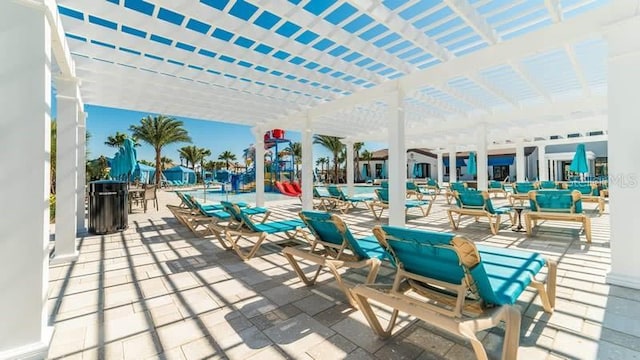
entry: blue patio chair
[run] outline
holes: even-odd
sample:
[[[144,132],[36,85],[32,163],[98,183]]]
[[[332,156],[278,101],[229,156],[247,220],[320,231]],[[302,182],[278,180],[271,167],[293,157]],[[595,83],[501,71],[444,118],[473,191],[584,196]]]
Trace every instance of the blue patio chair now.
[[[241,226],[235,229],[228,227],[225,231],[225,249],[232,249],[245,261],[252,258],[268,235],[283,233],[291,240],[295,239],[301,229],[307,226],[299,219],[271,221],[267,222],[265,217],[261,222],[257,222],[252,218],[255,208],[241,208],[236,204],[228,202],[221,202],[225,207],[225,211],[229,212],[233,218],[240,219]],[[252,238],[257,237],[256,242],[250,247],[249,251],[244,252],[238,244],[239,240],[243,238]]]
[[[516,182],[513,186],[513,193],[509,195],[509,201],[513,206],[517,200],[522,206],[524,202],[528,201],[529,197],[528,193],[531,191],[538,190],[540,186],[538,182]]]
[[[576,190],[581,193],[581,200],[583,203],[587,202],[592,203],[596,203],[598,207],[598,212],[600,216],[603,213],[605,208],[605,199],[604,195],[600,193],[599,187],[597,183],[581,182],[571,182],[565,184],[564,188],[571,191]]]
[[[557,265],[537,253],[510,249],[476,245],[464,237],[453,234],[389,226],[376,226],[372,231],[387,252],[397,271],[392,285],[384,284],[359,284],[352,291],[356,302],[375,333],[384,338],[391,336],[399,312],[408,313],[436,327],[469,340],[478,359],[487,359],[486,351],[475,333],[500,325],[501,320],[505,322],[505,337],[502,353],[502,359],[516,359],[519,342],[521,315],[515,304],[527,286],[537,289],[545,311],[552,314],[554,308]],[[389,322],[384,328],[369,301],[381,303],[393,309]],[[546,263],[548,269],[546,284],[535,279]]]
[[[558,189],[558,184],[554,181],[540,181],[539,184],[539,189],[544,190]]]
[[[378,199],[370,203],[370,208],[375,218],[378,220],[381,218],[383,211],[389,207],[389,194],[388,189],[384,188],[375,189],[375,194],[377,195]],[[432,202],[427,200],[405,200],[405,216],[410,209],[419,209],[424,217],[428,216],[431,210]]]
[[[375,197],[362,195],[350,196],[346,195],[341,188],[336,185],[329,185],[327,189],[330,195],[334,198],[336,202],[336,206],[343,214],[347,212],[350,208],[356,208],[358,204],[364,204],[366,208],[369,208],[368,202],[373,201]]]
[[[505,199],[507,196],[507,192],[505,186],[505,182],[498,181],[494,180],[490,180],[488,184],[488,188],[487,190],[490,194],[494,194],[495,198],[498,194],[502,194]]]
[[[349,291],[352,286],[347,284],[338,271],[339,267],[358,268],[369,268],[366,283],[373,283],[376,278],[380,264],[386,254],[373,235],[363,238],[355,238],[344,221],[339,216],[325,212],[313,211],[303,211],[299,214],[312,235],[311,239],[307,238],[310,245],[310,249],[303,249],[295,247],[287,247],[282,251],[300,279],[308,286],[314,285],[322,269],[326,267],[335,277],[339,287],[345,294],[350,303],[355,307],[355,303]],[[296,258],[300,258],[318,265],[317,269],[312,277],[307,277]]]
[[[487,191],[477,192],[468,191],[460,193],[456,191],[454,195],[456,199],[456,206],[447,210],[451,227],[455,230],[459,228],[460,222],[462,215],[474,216],[477,222],[480,217],[487,217],[492,234],[496,235],[499,230],[501,215],[508,215],[513,227],[515,224],[515,214],[513,208],[509,207],[494,207],[491,199]],[[457,221],[454,220],[453,213],[458,215]]]
[[[530,206],[530,211],[525,213],[525,220],[527,235],[532,236],[538,221],[543,220],[578,222],[582,224],[587,242],[590,243],[592,239],[591,234],[591,224],[590,217],[583,212],[581,197],[581,193],[576,190],[540,190],[529,192]]]

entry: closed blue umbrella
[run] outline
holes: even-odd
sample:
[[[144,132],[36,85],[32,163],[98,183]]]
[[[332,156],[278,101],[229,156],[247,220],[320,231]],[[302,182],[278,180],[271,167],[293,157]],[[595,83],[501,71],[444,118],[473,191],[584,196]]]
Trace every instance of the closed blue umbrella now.
[[[588,173],[589,169],[586,154],[585,144],[578,144],[574,157],[570,165],[569,170],[574,172],[581,173]]]
[[[423,177],[422,172],[422,167],[419,163],[415,163],[417,164],[414,164],[413,173],[414,178],[419,178]]]
[[[121,149],[123,150],[122,165],[122,175],[126,175],[127,180],[131,174],[132,175],[135,170],[137,164],[136,153],[132,139],[126,138]]]
[[[368,171],[368,167],[367,164],[363,164],[362,171],[362,175],[364,179],[369,179],[370,175]]]
[[[477,174],[477,170],[476,157],[475,152],[470,152],[467,166],[467,172],[471,175],[475,175]]]

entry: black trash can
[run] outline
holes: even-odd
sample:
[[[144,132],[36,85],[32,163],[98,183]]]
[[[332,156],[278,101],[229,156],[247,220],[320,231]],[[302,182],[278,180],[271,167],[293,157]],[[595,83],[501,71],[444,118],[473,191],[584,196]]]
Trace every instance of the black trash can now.
[[[107,234],[112,233],[126,229],[128,224],[128,192],[126,182],[106,180],[89,182],[89,232],[95,234]]]

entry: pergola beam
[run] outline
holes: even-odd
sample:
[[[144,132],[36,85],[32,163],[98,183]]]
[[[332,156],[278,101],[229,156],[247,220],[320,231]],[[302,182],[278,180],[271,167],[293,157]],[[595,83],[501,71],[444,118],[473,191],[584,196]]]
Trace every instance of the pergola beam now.
[[[464,0],[445,0],[445,3],[460,17],[478,34],[489,44],[492,45],[499,42],[499,38],[493,29],[468,1]]]

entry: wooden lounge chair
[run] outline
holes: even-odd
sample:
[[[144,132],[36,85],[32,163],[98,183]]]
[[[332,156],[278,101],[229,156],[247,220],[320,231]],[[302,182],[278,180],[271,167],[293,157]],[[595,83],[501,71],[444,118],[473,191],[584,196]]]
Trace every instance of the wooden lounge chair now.
[[[406,195],[408,199],[412,196],[415,196],[418,201],[423,200],[424,196],[429,196],[433,202],[437,195],[437,191],[428,189],[424,186],[420,186],[415,183],[411,181],[407,181],[406,186]]]
[[[501,193],[502,197],[507,198],[507,192],[505,188],[505,182],[496,181],[494,180],[490,180],[488,184],[488,188],[487,190],[489,194],[493,194],[495,198],[499,193],[500,195]]]
[[[351,290],[359,308],[376,334],[383,338],[391,336],[399,312],[408,313],[438,328],[469,340],[477,358],[487,360],[487,354],[482,344],[475,334],[480,331],[498,326],[501,321],[505,322],[505,336],[501,359],[509,360],[516,359],[519,343],[521,315],[515,303],[528,285],[535,288],[540,296],[545,312],[552,313],[554,308],[557,264],[546,260],[538,253],[478,245],[463,237],[452,234],[389,226],[376,226],[373,231],[378,240],[387,251],[397,270],[393,285],[381,284],[360,284]],[[369,301],[379,302],[394,309],[387,326],[383,327]],[[534,278],[546,264],[548,268],[546,285]]]
[[[356,208],[358,204],[364,204],[365,208],[369,208],[368,202],[375,200],[370,196],[354,196],[350,197],[344,193],[342,189],[335,185],[329,185],[327,189],[329,193],[335,200],[336,204],[336,208],[340,210],[344,215],[347,211],[352,208]]]
[[[596,203],[598,207],[598,211],[600,216],[604,212],[605,206],[605,197],[601,194],[597,184],[595,183],[587,183],[565,183],[563,187],[568,190],[578,190],[581,194],[581,201],[584,203]]]
[[[223,246],[227,249],[232,249],[245,261],[252,258],[268,235],[279,233],[285,233],[289,239],[295,239],[298,234],[300,229],[307,226],[299,219],[271,221],[266,222],[267,213],[261,222],[255,222],[253,218],[251,209],[242,209],[236,204],[225,202],[221,202],[225,207],[225,211],[229,212],[233,217],[241,220],[241,226],[235,229],[227,228],[225,231],[225,243]],[[242,250],[238,243],[241,238],[250,238],[255,236],[257,239],[251,248],[246,252]]]
[[[448,209],[448,215],[451,227],[455,230],[458,229],[462,215],[474,216],[477,222],[480,217],[487,217],[492,234],[496,235],[499,230],[501,215],[508,215],[513,227],[515,224],[515,213],[511,207],[494,207],[488,192],[486,191],[479,192],[467,191],[460,193],[455,190],[454,194],[457,206]],[[457,222],[454,219],[453,213],[458,215]]]
[[[427,178],[426,186],[425,184],[424,187],[427,191],[431,193],[432,191],[436,195],[440,194],[441,190],[441,189],[437,181],[433,179],[429,178]]]
[[[337,200],[329,193],[326,187],[314,186],[313,188],[313,192],[314,208],[316,209],[329,210],[335,208]]]
[[[378,199],[370,203],[369,206],[375,218],[378,220],[380,219],[384,210],[389,208],[389,198],[388,189],[384,188],[374,190]],[[428,216],[432,206],[432,202],[425,200],[405,200],[405,216],[410,209],[419,209],[424,217]]]
[[[516,182],[513,186],[513,193],[509,195],[508,199],[511,205],[515,205],[515,202],[518,201],[522,205],[529,200],[529,192],[535,190],[539,189],[539,182]]]
[[[449,187],[445,194],[445,197],[447,204],[451,204],[454,199],[455,201],[455,197],[454,192],[457,192],[456,191],[460,193],[466,191],[475,191],[472,189],[468,188],[468,184],[465,182],[453,182],[449,184]]]
[[[363,238],[354,238],[348,227],[339,216],[325,212],[311,211],[301,211],[300,216],[312,234],[313,239],[307,239],[311,245],[310,249],[303,249],[295,247],[287,247],[282,251],[300,279],[308,286],[314,285],[322,269],[326,267],[335,277],[339,287],[345,294],[349,302],[355,307],[355,303],[349,291],[352,286],[347,285],[338,270],[341,267],[358,268],[369,267],[369,272],[366,279],[366,283],[373,283],[376,278],[381,261],[386,254],[374,236]],[[308,277],[300,266],[296,257],[319,265],[313,277]]]
[[[581,193],[576,190],[571,191],[567,190],[541,190],[537,191],[531,191],[529,194],[531,210],[524,214],[527,235],[531,237],[538,221],[545,220],[578,222],[583,225],[585,235],[588,243],[591,243],[591,222],[589,217],[583,212],[581,200]]]

